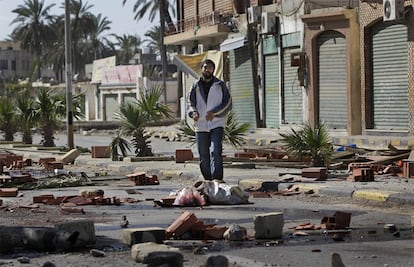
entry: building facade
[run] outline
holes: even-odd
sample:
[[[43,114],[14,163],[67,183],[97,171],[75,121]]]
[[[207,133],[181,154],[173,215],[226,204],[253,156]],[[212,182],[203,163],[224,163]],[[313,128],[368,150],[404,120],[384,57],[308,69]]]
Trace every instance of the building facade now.
[[[1,70],[0,78],[6,81],[16,81],[19,79],[26,79],[27,77],[31,78],[31,73],[33,61],[33,56],[29,53],[25,51],[20,48],[20,42],[4,41],[0,41],[0,72]]]
[[[327,0],[219,1],[208,2],[189,0],[179,2],[178,31],[165,36],[165,43],[180,45],[182,54],[196,54],[209,49],[223,52],[223,77],[230,87],[235,111],[240,121],[250,123],[253,128],[279,129],[308,123],[313,126],[323,121],[331,130],[353,135],[390,134],[411,137],[414,133],[414,57],[413,0]],[[183,95],[196,76],[183,68]]]

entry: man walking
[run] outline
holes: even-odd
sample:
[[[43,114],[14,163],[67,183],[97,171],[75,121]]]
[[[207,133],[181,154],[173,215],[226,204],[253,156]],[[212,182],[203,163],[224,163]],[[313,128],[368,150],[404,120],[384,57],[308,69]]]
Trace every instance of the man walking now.
[[[226,122],[226,116],[232,107],[232,102],[230,93],[227,87],[223,81],[214,76],[215,64],[212,60],[207,59],[202,62],[201,66],[202,76],[193,85],[188,95],[187,101],[188,103],[188,116],[194,120],[196,136],[196,141],[199,154],[200,168],[202,174],[205,180],[223,180],[223,168],[222,145],[224,133],[224,129]]]

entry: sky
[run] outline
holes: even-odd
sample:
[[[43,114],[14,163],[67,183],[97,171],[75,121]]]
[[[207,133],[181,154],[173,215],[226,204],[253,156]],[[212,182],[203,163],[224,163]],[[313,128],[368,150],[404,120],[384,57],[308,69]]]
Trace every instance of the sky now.
[[[147,38],[143,35],[148,31],[155,25],[158,25],[158,18],[157,16],[151,24],[146,17],[138,22],[134,20],[134,15],[132,11],[133,5],[137,0],[128,0],[124,7],[122,4],[122,0],[83,0],[83,4],[93,5],[93,7],[89,10],[96,15],[100,13],[112,22],[110,31],[105,32],[105,34],[109,34],[113,33],[119,35],[128,34],[135,35],[135,34],[140,36],[142,41]],[[16,18],[16,14],[11,11],[19,5],[23,5],[25,1],[23,0],[0,0],[0,40],[5,40],[10,34],[16,25],[9,25]],[[60,7],[65,4],[65,0],[44,0],[45,6],[52,4],[56,4],[52,10],[51,14],[57,15],[64,14],[64,9]]]

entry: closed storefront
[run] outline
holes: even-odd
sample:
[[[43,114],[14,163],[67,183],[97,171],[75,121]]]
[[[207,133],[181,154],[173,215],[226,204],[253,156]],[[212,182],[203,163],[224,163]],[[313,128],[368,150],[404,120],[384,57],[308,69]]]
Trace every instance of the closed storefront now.
[[[371,30],[372,42],[372,96],[373,128],[380,130],[408,130],[408,83],[407,74],[408,68],[407,53],[407,27],[403,24],[378,23],[380,24],[373,26]]]
[[[281,111],[280,102],[280,70],[279,66],[280,64],[277,44],[276,43],[276,38],[273,36],[264,36],[262,42],[264,70],[264,88],[263,92],[264,106],[264,120],[266,128],[279,128],[281,119],[280,118]]]
[[[249,53],[248,46],[242,46],[242,47],[229,51],[230,61],[229,65],[230,75],[230,88],[232,96],[233,104],[233,109],[239,121],[243,123],[249,123],[252,128],[254,128],[256,124],[254,102],[253,80],[251,66],[251,62]]]
[[[318,93],[319,109],[319,120],[324,122],[329,128],[336,129],[347,129],[347,80],[346,82],[347,71],[346,39],[341,33],[334,31],[328,31],[323,33],[317,38],[318,55],[319,69],[318,67],[319,75],[318,79],[319,83]]]
[[[302,88],[299,84],[298,73],[298,66],[291,66],[291,54],[301,51],[293,48],[289,49],[284,49],[283,72],[283,92],[284,114],[283,122],[286,124],[303,124],[303,99]]]
[[[265,69],[265,88],[264,92],[265,106],[265,124],[266,128],[278,128],[280,123],[280,106],[279,73],[279,59],[277,54],[273,55],[268,55],[264,57]]]

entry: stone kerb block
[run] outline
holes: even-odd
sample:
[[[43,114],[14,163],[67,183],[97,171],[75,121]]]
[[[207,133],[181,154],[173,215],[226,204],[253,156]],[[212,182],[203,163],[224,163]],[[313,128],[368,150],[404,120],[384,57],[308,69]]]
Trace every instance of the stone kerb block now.
[[[96,242],[96,238],[95,231],[94,222],[90,220],[74,220],[76,221],[63,222],[55,224],[54,226],[56,230],[62,230],[70,232],[77,231],[79,232],[79,236],[75,245],[75,247],[82,247],[86,245],[95,244]]]
[[[174,248],[166,245],[164,244],[159,244],[151,242],[145,242],[147,243],[142,243],[133,245],[131,248],[131,256],[134,261],[138,263],[146,263],[149,255],[150,253],[161,252],[167,252],[171,251],[178,252],[179,250],[178,248]]]
[[[135,244],[142,243],[150,242],[157,243],[162,243],[165,239],[165,229],[158,227],[149,227],[145,228],[135,228],[123,229],[122,232],[122,239],[123,243],[128,245],[131,246]]]
[[[258,214],[254,216],[254,221],[255,239],[266,239],[279,238],[282,236],[282,232],[284,224],[284,216],[282,212],[275,212],[271,213]]]

